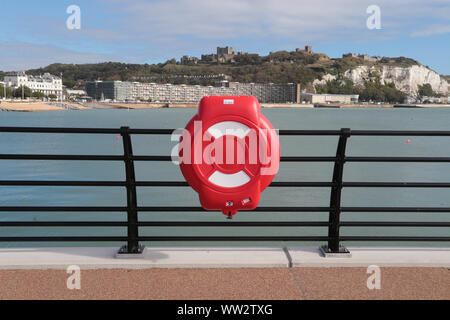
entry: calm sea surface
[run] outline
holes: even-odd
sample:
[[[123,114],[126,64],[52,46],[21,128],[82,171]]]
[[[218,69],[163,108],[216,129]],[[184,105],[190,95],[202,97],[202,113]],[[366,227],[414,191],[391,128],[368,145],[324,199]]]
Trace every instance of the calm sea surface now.
[[[348,127],[353,129],[406,130],[450,130],[450,109],[262,109],[264,113],[277,129],[337,129]],[[146,110],[102,110],[20,113],[0,111],[0,126],[107,127],[129,126],[135,128],[181,128],[195,113],[196,109],[150,109]],[[0,187],[0,206],[124,206],[126,201],[124,188],[111,187]],[[0,153],[107,154],[121,155],[123,141],[115,135],[99,135],[0,133]],[[125,180],[123,163],[85,161],[15,161],[0,160],[0,180]],[[345,166],[344,181],[450,182],[450,164],[410,163],[349,163]],[[450,156],[450,138],[430,137],[350,137],[347,155],[356,156]],[[348,188],[343,190],[343,206],[450,206],[450,189],[378,188]],[[322,227],[226,228],[159,228],[140,228],[141,235],[266,235],[327,235],[327,229]],[[262,195],[260,206],[329,206],[330,188],[269,188]],[[138,206],[199,206],[197,194],[189,188],[138,188]],[[337,144],[337,137],[281,137],[282,156],[334,156]],[[333,167],[331,163],[282,163],[276,181],[331,181]],[[97,220],[122,221],[125,213],[4,213],[0,214],[0,221]],[[65,235],[125,235],[125,228],[5,228],[0,228],[0,236]],[[343,213],[342,221],[450,221],[450,213]],[[342,235],[403,235],[450,236],[450,228],[366,228],[342,227]],[[154,162],[148,163],[137,162],[136,167],[137,180],[168,180],[179,181],[183,179],[178,167],[171,163]],[[168,136],[132,136],[135,155],[168,155],[175,144]],[[289,221],[328,220],[328,213],[261,213],[241,212],[234,218],[239,221]],[[220,213],[154,213],[140,213],[140,220],[195,221],[222,221],[226,218]],[[287,245],[281,242],[250,243],[222,242],[214,245]],[[62,245],[51,243],[0,243],[0,246]],[[154,243],[145,245],[181,245],[198,246],[212,243]],[[396,243],[400,245],[448,246],[448,243]],[[381,242],[363,245],[393,245]],[[121,245],[117,243],[105,243],[101,245]],[[297,244],[305,245],[318,244],[302,242]],[[80,243],[67,243],[66,245],[80,245]]]

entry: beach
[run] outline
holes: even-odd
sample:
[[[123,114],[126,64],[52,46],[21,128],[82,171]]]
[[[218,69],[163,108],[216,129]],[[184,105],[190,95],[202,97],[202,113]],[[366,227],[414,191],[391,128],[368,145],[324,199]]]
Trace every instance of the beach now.
[[[58,111],[65,110],[64,108],[56,106],[53,106],[42,102],[30,103],[20,103],[2,102],[0,105],[0,109],[3,111],[29,112],[38,111]]]
[[[68,108],[72,109],[81,110],[88,109],[90,108],[74,103],[64,102],[64,106],[60,106],[43,102],[6,102],[4,101],[0,103],[0,111],[6,111],[25,112],[48,111],[58,111],[67,110]]]

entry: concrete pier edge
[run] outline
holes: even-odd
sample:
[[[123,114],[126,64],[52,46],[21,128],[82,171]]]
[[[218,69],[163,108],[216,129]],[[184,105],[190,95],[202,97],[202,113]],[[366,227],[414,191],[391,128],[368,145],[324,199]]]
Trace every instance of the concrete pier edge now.
[[[274,268],[307,267],[367,267],[372,264],[381,267],[439,267],[450,268],[450,248],[402,247],[348,247],[352,257],[324,257],[321,253],[319,247],[211,247],[207,248],[179,247],[146,247],[144,252],[141,256],[124,259],[115,258],[118,248],[110,247],[40,247],[35,248],[0,248],[0,270],[47,269],[66,269],[71,265],[76,265],[83,269],[136,269],[159,268]]]

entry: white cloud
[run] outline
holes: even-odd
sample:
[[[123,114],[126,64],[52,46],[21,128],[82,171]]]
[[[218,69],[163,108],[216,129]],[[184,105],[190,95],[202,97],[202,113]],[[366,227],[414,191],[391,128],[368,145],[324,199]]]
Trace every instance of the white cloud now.
[[[412,37],[420,37],[436,35],[445,34],[450,33],[450,25],[434,25],[432,26],[427,28],[423,30],[416,31],[411,34]]]
[[[115,8],[126,15],[126,21],[119,22],[124,32],[137,33],[145,33],[150,40],[157,35],[160,39],[163,35],[181,37],[190,36],[200,39],[212,39],[223,38],[230,39],[243,37],[265,39],[276,37],[287,39],[307,39],[332,40],[337,36],[347,39],[365,39],[367,35],[366,21],[368,16],[366,10],[369,5],[378,5],[381,9],[383,29],[390,33],[407,35],[426,24],[437,20],[448,21],[450,2],[446,0],[334,0],[276,0],[231,0],[223,1],[201,0],[181,0],[161,1],[129,0],[125,2],[114,0],[108,0],[110,7]]]
[[[115,58],[104,55],[71,51],[53,46],[43,45],[37,45],[21,42],[4,42],[0,41],[1,63],[0,69],[4,71],[13,71],[43,67],[53,63],[94,63],[107,60],[112,60]]]

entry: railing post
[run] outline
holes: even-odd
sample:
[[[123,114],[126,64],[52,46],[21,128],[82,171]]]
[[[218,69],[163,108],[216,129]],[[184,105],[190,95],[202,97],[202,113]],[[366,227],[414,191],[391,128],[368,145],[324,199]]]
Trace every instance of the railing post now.
[[[349,251],[344,247],[340,245],[340,225],[341,203],[341,196],[343,184],[343,173],[345,161],[345,154],[347,141],[351,134],[351,128],[342,128],[339,139],[333,173],[333,185],[331,190],[330,203],[329,223],[328,236],[329,238],[327,246],[320,247],[325,256],[329,254],[349,254]]]
[[[124,156],[126,175],[127,206],[127,239],[128,237],[127,245],[122,247],[119,251],[119,254],[142,254],[144,247],[139,245],[138,238],[138,222],[137,199],[136,184],[134,162],[132,159],[133,154],[131,138],[129,132],[129,127],[121,127],[120,131],[123,140]]]

